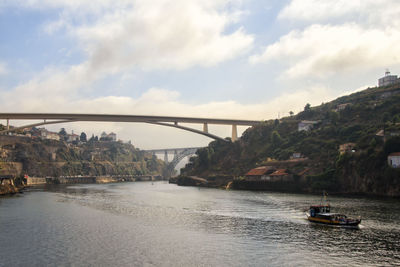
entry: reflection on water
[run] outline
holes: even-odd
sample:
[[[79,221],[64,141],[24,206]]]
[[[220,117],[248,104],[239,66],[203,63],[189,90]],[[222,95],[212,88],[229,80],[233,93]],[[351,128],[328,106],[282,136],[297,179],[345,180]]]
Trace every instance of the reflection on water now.
[[[342,197],[331,197],[333,211],[363,218],[361,230],[347,229],[311,224],[305,219],[304,211],[310,204],[319,203],[319,196],[260,192],[228,191],[190,187],[180,187],[162,182],[138,182],[100,185],[55,186],[37,189],[15,197],[0,198],[0,266],[86,265],[107,266],[133,266],[137,265],[164,266],[188,266],[197,265],[226,266],[323,265],[332,266],[357,265],[380,266],[400,264],[400,200],[374,199]]]

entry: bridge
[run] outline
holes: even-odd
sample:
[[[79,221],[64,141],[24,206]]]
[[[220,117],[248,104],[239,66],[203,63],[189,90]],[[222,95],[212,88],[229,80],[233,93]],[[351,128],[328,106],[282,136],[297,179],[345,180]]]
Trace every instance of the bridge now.
[[[261,121],[253,120],[218,119],[212,118],[179,117],[167,116],[156,116],[134,115],[101,114],[84,114],[62,113],[0,113],[0,119],[7,120],[7,125],[6,129],[0,132],[0,134],[27,128],[50,124],[76,122],[88,121],[95,122],[123,122],[144,123],[176,128],[200,134],[216,140],[226,141],[225,139],[208,132],[208,124],[223,125],[232,125],[232,142],[237,141],[237,126],[252,126],[261,123]],[[42,122],[31,124],[13,128],[10,128],[10,120],[42,120]],[[203,131],[196,129],[180,125],[178,123],[203,124]]]
[[[203,148],[201,147],[191,147],[189,148],[178,148],[160,149],[144,150],[145,152],[149,152],[155,154],[159,154],[163,153],[164,155],[164,161],[165,163],[170,165],[174,168],[171,169],[175,169],[175,168],[181,160],[188,156],[194,155],[198,149]],[[169,163],[168,156],[169,154],[174,154],[174,159],[170,162]]]

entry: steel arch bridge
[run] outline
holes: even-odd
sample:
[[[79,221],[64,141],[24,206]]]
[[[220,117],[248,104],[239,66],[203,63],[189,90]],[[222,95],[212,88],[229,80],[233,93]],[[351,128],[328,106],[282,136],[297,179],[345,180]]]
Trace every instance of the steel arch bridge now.
[[[179,162],[184,159],[184,158],[195,154],[198,149],[203,148],[201,147],[191,147],[189,148],[181,148],[161,149],[145,150],[146,152],[150,152],[154,154],[161,153],[165,154],[164,155],[164,162],[168,164],[175,169]],[[169,163],[168,156],[169,152],[174,154],[174,158]]]

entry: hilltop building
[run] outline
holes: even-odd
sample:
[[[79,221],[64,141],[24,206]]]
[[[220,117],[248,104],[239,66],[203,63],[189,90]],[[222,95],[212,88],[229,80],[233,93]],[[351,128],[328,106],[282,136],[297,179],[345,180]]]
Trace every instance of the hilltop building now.
[[[351,152],[355,152],[354,147],[355,149],[356,144],[354,143],[344,143],[346,144],[342,144],[339,146],[339,150],[340,154],[350,153]]]
[[[336,109],[337,112],[344,110],[352,104],[350,103],[345,103],[343,104],[339,104]]]
[[[391,75],[389,70],[386,70],[385,74],[386,75],[378,80],[378,85],[379,87],[384,86],[386,86],[394,84],[399,82],[399,78],[398,80],[397,75]]]
[[[302,121],[298,123],[298,131],[307,131],[311,130],[314,126],[314,125],[318,123],[318,121]]]
[[[79,141],[79,135],[75,134],[72,132],[72,134],[68,134],[67,137],[67,141],[68,143],[77,142]]]
[[[46,130],[48,129],[42,128],[37,129],[39,130],[41,139],[48,139],[55,140],[59,141],[60,139],[60,137],[58,133],[53,132]]]

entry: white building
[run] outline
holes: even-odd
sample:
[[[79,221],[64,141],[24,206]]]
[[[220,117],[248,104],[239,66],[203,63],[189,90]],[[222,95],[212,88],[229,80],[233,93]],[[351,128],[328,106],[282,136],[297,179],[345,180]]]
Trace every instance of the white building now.
[[[54,132],[48,131],[47,129],[43,128],[39,128],[40,134],[41,139],[48,139],[55,140],[59,141],[60,139],[59,134]]]
[[[400,168],[400,152],[397,152],[389,154],[388,159],[388,163],[391,167],[396,168]]]
[[[307,131],[311,130],[314,126],[314,125],[318,123],[318,121],[302,121],[298,123],[298,131]]]
[[[378,81],[378,85],[379,87],[384,86],[386,86],[394,84],[398,82],[399,82],[397,76],[398,75],[390,75],[390,72],[388,70],[385,72],[385,76],[379,79]]]
[[[70,143],[75,141],[79,141],[79,135],[72,133],[73,134],[68,134],[67,137],[67,142]]]

